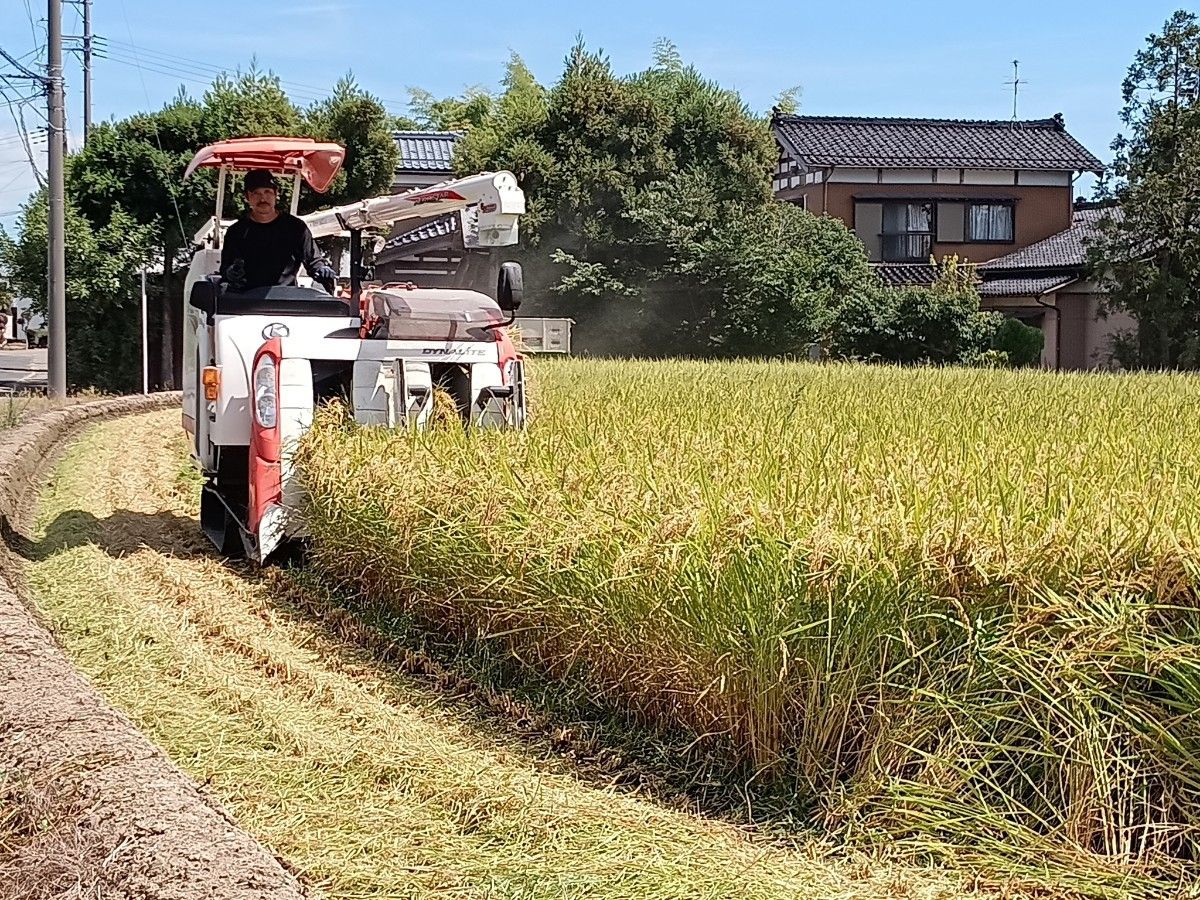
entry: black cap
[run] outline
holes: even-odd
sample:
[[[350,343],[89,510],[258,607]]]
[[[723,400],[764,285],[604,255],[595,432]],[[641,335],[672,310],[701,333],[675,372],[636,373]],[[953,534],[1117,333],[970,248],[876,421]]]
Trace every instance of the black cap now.
[[[244,192],[248,193],[254,190],[262,188],[270,188],[278,192],[278,184],[270,171],[262,169],[248,171],[244,177]]]

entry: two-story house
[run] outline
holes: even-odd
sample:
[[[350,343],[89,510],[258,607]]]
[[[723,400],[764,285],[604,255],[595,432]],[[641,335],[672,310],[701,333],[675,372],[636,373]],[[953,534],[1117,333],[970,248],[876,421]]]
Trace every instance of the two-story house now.
[[[776,114],[771,123],[781,152],[773,186],[777,197],[840,219],[858,235],[883,281],[893,284],[929,284],[934,274],[929,260],[954,254],[980,265],[982,307],[1004,311],[1041,328],[1046,338],[1043,363],[1050,368],[1092,368],[1106,364],[1110,334],[1131,324],[1125,316],[1098,321],[1097,286],[1081,281],[1086,233],[1096,217],[1077,213],[1073,203],[1074,181],[1083,172],[1100,173],[1103,164],[1067,132],[1061,115],[1042,120],[994,121],[796,116]],[[1050,254],[1055,260],[1054,272],[1044,272],[1043,264]]]

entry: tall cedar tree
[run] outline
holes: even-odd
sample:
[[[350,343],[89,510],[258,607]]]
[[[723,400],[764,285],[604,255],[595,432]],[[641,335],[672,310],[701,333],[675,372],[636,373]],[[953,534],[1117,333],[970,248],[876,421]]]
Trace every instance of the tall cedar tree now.
[[[657,42],[654,66],[629,76],[617,76],[606,57],[577,44],[567,57],[563,74],[551,89],[541,87],[517,55],[510,58],[503,89],[480,124],[468,131],[455,156],[460,173],[508,167],[516,174],[527,194],[529,211],[522,221],[522,258],[534,311],[575,317],[580,342],[596,352],[663,354],[761,353],[796,352],[818,335],[814,311],[828,291],[816,253],[830,252],[833,260],[854,259],[844,276],[851,292],[874,289],[861,247],[839,222],[818,219],[772,201],[770,187],[777,151],[766,121],[751,114],[738,95],[704,78],[667,40]]]
[[[1136,338],[1125,349],[1123,363],[1155,368],[1200,366],[1200,27],[1194,14],[1179,10],[1166,22],[1161,33],[1149,36],[1134,60],[1123,83],[1121,119],[1127,130],[1112,143],[1115,155],[1111,178],[1101,183],[1099,196],[1116,201],[1113,211],[1102,219],[1099,237],[1089,250],[1094,271],[1109,284],[1111,306],[1129,311],[1138,322]]]

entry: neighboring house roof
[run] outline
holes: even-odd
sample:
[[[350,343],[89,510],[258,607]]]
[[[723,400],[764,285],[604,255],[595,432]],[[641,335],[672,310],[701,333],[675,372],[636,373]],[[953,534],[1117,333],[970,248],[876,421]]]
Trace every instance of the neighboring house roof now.
[[[455,143],[461,138],[461,134],[456,132],[427,132],[395,131],[392,135],[400,152],[400,159],[397,165],[397,171],[425,172],[452,172],[452,159]]]
[[[934,266],[924,263],[881,263],[872,266],[884,283],[890,286],[930,286],[936,279],[938,273]]]
[[[1096,235],[1099,222],[1106,216],[1119,215],[1118,211],[1111,207],[1085,207],[1073,210],[1071,226],[1065,230],[1003,256],[995,258],[980,266],[986,272],[991,271],[1005,271],[1040,269],[1077,268],[1084,266],[1087,260],[1087,242]]]
[[[855,117],[790,116],[776,114],[771,122],[780,144],[804,167],[842,166],[863,167],[932,168],[938,167],[1101,172],[1103,164],[1067,132],[1061,116],[1039,120],[991,121]]]
[[[1040,296],[1063,287],[1077,280],[1076,276],[1064,276],[1060,275],[1038,278],[1007,278],[983,281],[978,288],[981,297],[1017,297]]]

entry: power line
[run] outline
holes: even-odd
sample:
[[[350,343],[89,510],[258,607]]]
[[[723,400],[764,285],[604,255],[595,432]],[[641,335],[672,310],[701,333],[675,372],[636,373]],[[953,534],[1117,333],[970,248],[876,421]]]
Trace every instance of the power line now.
[[[30,3],[30,0],[24,0],[24,4],[31,31],[31,35],[36,48],[41,46],[40,37],[37,25],[35,21]]]
[[[31,134],[29,127],[25,125],[25,109],[41,95],[41,90],[25,96],[11,96],[9,90],[18,95],[17,86],[12,83],[14,78],[34,80],[43,90],[47,88],[48,80],[31,70],[4,50],[0,48],[0,54],[4,55],[5,60],[22,74],[15,76],[4,74],[0,77],[0,97],[3,97],[14,126],[16,125],[18,142],[25,152],[25,156],[38,187],[45,187],[46,183],[34,157],[34,143],[30,138]]]
[[[183,225],[181,212],[172,180],[168,178],[166,181],[176,217],[181,239],[181,246],[188,246],[189,240]],[[124,0],[120,0],[123,19],[132,45],[133,39],[132,29],[130,25]],[[149,118],[155,134],[155,139],[160,153],[165,153],[154,116]],[[150,99],[144,76],[138,64],[139,76],[148,107],[150,106]],[[174,375],[167,375],[168,380]],[[135,61],[138,59],[135,52]]]
[[[98,50],[102,49],[115,61],[133,65],[139,64],[148,68],[155,66],[169,70],[158,73],[210,80],[216,76],[235,74],[241,70],[237,67],[224,67],[110,38],[96,36],[95,40]],[[321,87],[280,78],[276,77],[281,87],[287,88],[290,95],[306,100],[317,101],[333,97],[333,92]],[[386,107],[406,108],[408,102],[387,98],[377,98]],[[137,60],[130,60],[131,54]]]
[[[44,143],[46,139],[45,132],[36,131],[27,133],[10,135],[6,137],[0,138],[0,148],[8,148],[14,146],[23,144],[27,141],[31,143]]]
[[[42,84],[45,80],[43,76],[34,72],[24,65],[2,48],[0,48],[0,55],[22,74],[9,77],[16,77],[29,79]]]
[[[14,177],[4,184],[0,186],[0,195],[10,192],[7,190],[21,178],[21,173],[19,172]]]

